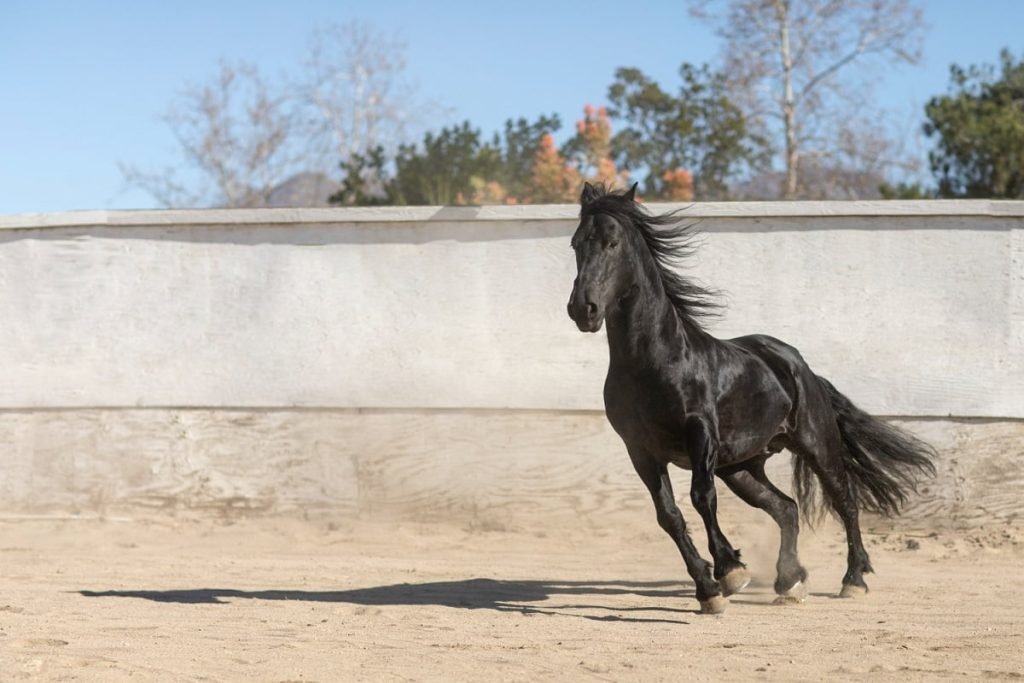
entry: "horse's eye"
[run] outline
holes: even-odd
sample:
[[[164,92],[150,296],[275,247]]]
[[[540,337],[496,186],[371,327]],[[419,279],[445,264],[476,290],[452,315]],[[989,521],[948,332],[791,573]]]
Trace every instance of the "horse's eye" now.
[[[618,246],[620,241],[616,240],[610,240],[608,243],[608,248],[614,248]]]

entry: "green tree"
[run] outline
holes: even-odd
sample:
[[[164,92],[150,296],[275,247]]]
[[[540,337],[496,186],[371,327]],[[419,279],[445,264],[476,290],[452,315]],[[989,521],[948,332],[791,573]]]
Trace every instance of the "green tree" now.
[[[341,168],[344,173],[340,189],[328,198],[329,204],[353,206],[364,206],[387,205],[396,203],[394,193],[395,187],[386,170],[387,160],[383,146],[376,146],[365,155],[353,153],[346,162],[341,164]]]
[[[437,133],[428,132],[420,145],[400,145],[396,158],[392,192],[397,203],[412,205],[447,205],[466,202],[474,190],[473,178],[494,178],[501,168],[501,151],[491,143],[482,141],[481,130],[473,128],[467,120],[460,125],[443,128]]]
[[[636,68],[619,68],[608,92],[611,116],[625,123],[625,127],[612,138],[612,154],[628,170],[642,169],[646,172],[642,185],[644,195],[653,198],[670,198],[678,172],[688,168],[693,175],[694,192],[699,199],[719,199],[727,197],[730,178],[764,161],[766,149],[764,141],[752,133],[742,112],[728,97],[724,76],[711,72],[706,65],[697,67],[684,63],[680,68],[682,83],[677,95],[671,94]]]
[[[926,199],[931,199],[935,198],[934,190],[925,189],[921,184],[916,182],[912,183],[904,182],[893,184],[886,182],[882,182],[878,187],[878,191],[882,199],[892,200],[893,199],[907,199],[911,200]]]
[[[376,147],[366,154],[352,154],[341,166],[344,176],[341,189],[330,198],[331,203],[346,205],[372,205],[387,204],[410,205],[511,203],[526,202],[535,191],[534,167],[544,144],[561,125],[557,115],[541,116],[532,122],[524,118],[506,121],[503,137],[496,134],[486,142],[481,132],[467,122],[426,134],[419,145],[400,145],[394,159],[387,159],[383,147]]]
[[[556,114],[539,116],[535,121],[531,122],[524,118],[506,120],[502,144],[502,163],[499,175],[495,180],[505,188],[510,197],[523,201],[529,192],[534,172],[534,167],[538,151],[541,147],[545,138],[558,131],[562,123]],[[495,146],[499,144],[496,139]]]
[[[937,138],[937,147],[929,156],[931,169],[938,182],[938,194],[943,197],[1024,198],[1024,62],[1015,62],[1008,49],[1000,53],[1001,70],[998,77],[993,66],[951,67],[951,93],[931,99],[925,109],[928,120],[924,126],[925,135]]]

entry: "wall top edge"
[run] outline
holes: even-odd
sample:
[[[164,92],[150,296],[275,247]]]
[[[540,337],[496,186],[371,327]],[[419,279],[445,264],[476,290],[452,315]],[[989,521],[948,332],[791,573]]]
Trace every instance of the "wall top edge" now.
[[[605,411],[600,407],[570,407],[550,405],[511,405],[457,404],[421,405],[407,404],[358,406],[340,403],[332,405],[292,403],[253,403],[241,401],[229,404],[217,403],[170,404],[127,404],[105,403],[46,405],[16,405],[0,402],[0,415],[11,414],[110,412],[170,412],[217,413],[325,413],[370,415],[385,414],[457,414],[502,415],[521,413],[543,415],[569,415],[590,414],[603,416]],[[926,410],[895,411],[882,408],[871,412],[872,416],[887,420],[909,420],[939,422],[1024,422],[1024,414],[1012,408],[1008,410],[961,410],[955,413]]]
[[[0,216],[0,230],[106,226],[113,227],[238,226],[303,224],[404,223],[440,222],[573,221],[578,217],[578,206],[571,204],[495,206],[433,206],[399,207],[216,209],[115,210],[93,210],[20,214]],[[677,210],[681,219],[738,218],[894,217],[1024,217],[1024,200],[880,200],[871,201],[732,202],[654,203],[647,205],[653,213]]]

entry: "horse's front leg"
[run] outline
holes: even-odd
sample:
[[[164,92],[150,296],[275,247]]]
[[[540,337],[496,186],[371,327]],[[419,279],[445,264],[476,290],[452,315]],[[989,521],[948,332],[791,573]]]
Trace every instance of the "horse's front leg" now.
[[[714,560],[714,576],[721,584],[724,596],[728,596],[741,590],[749,584],[750,576],[740,558],[740,552],[733,548],[720,528],[717,517],[717,494],[714,478],[717,461],[718,438],[717,431],[707,418],[692,415],[687,417],[684,426],[685,450],[692,465],[691,501],[703,520],[707,533],[710,552]]]
[[[716,614],[723,611],[728,603],[722,595],[722,590],[718,582],[713,578],[711,564],[701,557],[688,533],[684,519],[675,501],[671,481],[666,468],[644,454],[630,448],[630,455],[635,468],[651,495],[655,508],[659,525],[673,540],[681,553],[688,571],[696,586],[696,596],[700,603],[702,613]]]

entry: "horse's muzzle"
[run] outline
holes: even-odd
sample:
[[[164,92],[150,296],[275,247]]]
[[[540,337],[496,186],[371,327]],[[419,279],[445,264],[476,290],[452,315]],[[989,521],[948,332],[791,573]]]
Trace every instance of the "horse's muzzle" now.
[[[583,332],[595,333],[601,329],[603,322],[603,316],[598,306],[591,302],[578,302],[571,300],[567,306],[567,311],[569,316],[576,324],[579,330]]]

